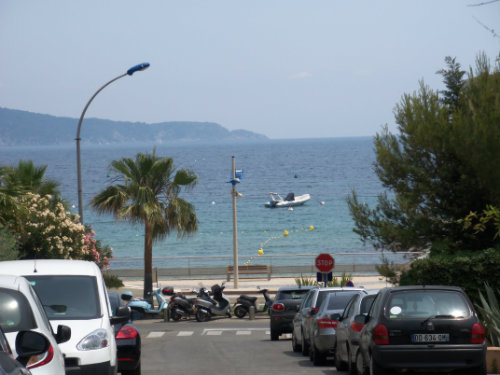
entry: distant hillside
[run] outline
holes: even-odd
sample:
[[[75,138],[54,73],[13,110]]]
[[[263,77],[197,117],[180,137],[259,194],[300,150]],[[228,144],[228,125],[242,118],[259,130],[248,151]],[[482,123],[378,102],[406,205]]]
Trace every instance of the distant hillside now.
[[[204,122],[167,122],[151,124],[135,122],[128,122],[105,120],[93,118],[84,118],[81,129],[80,136],[82,144],[150,143],[158,144],[172,142],[208,142],[266,140],[267,136],[244,130],[238,130],[230,131],[216,123]],[[74,144],[79,120],[75,118],[59,117],[23,111],[0,108],[0,146],[70,144]]]

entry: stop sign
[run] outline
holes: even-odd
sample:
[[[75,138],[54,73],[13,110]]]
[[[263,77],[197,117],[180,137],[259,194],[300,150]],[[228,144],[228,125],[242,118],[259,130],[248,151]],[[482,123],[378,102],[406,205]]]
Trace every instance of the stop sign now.
[[[315,260],[315,264],[317,269],[321,272],[330,272],[334,267],[335,262],[333,257],[329,254],[325,253],[322,253],[317,256]]]

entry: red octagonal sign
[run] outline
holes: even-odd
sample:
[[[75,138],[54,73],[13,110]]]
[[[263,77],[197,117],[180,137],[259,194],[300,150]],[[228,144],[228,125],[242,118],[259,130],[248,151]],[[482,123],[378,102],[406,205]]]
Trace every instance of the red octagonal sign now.
[[[335,262],[333,257],[329,254],[325,253],[322,253],[317,256],[315,260],[315,264],[317,269],[321,272],[330,272],[334,267]]]

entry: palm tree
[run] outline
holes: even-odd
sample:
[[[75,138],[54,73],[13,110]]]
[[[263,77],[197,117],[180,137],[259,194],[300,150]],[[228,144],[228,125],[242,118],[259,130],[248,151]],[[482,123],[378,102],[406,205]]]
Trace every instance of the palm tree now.
[[[4,179],[6,186],[11,187],[16,187],[38,194],[42,196],[47,195],[53,195],[56,199],[61,195],[57,188],[61,184],[45,177],[47,166],[35,166],[31,160],[20,160],[17,167],[11,167],[6,169],[6,173]]]
[[[131,222],[144,224],[145,231],[144,252],[144,298],[150,299],[148,293],[152,292],[152,249],[153,241],[162,239],[169,235],[172,230],[177,231],[178,238],[194,232],[198,229],[197,219],[194,206],[179,197],[182,188],[193,188],[197,182],[198,178],[194,171],[187,169],[175,169],[173,159],[166,157],[157,157],[154,149],[152,154],[137,153],[135,160],[126,157],[111,163],[111,168],[120,174],[123,179],[123,184],[110,185],[92,199],[91,206],[99,213],[112,213],[116,219],[123,219]]]
[[[14,222],[18,223],[21,212],[24,210],[24,206],[19,202],[18,198],[22,195],[22,191],[20,187],[15,185],[7,184],[6,180],[8,173],[8,168],[0,166],[0,224],[7,225],[10,221],[10,223]]]

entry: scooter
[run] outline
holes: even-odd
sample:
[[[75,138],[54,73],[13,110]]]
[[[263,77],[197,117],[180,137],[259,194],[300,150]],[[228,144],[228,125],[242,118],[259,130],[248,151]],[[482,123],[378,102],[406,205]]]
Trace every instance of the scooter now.
[[[121,296],[122,299],[127,302],[127,306],[131,309],[131,316],[132,320],[144,319],[145,317],[158,314],[164,311],[168,306],[168,302],[163,295],[168,296],[174,294],[173,287],[165,287],[164,289],[159,288],[148,294],[156,298],[158,306],[155,309],[154,303],[154,299],[152,303],[147,300],[133,297],[131,292],[123,292]]]
[[[254,307],[256,313],[268,312],[269,314],[271,308],[273,304],[273,300],[270,297],[268,293],[268,289],[260,289],[258,286],[259,293],[263,294],[265,299],[265,303],[261,309],[258,308],[256,304],[257,297],[252,297],[243,294],[238,297],[233,307],[235,316],[239,318],[243,318],[247,314],[249,313],[250,307]]]
[[[195,314],[195,301],[198,299],[204,299],[211,300],[208,291],[204,288],[199,289],[201,290],[193,289],[193,292],[198,295],[194,298],[187,298],[184,294],[180,293],[176,293],[171,296],[169,304],[167,310],[167,320],[171,319],[177,321],[184,317],[189,318],[190,316]]]
[[[197,298],[195,302],[195,310],[196,308],[195,316],[198,322],[208,321],[212,316],[227,316],[229,319],[231,316],[230,310],[231,306],[229,299],[222,293],[225,287],[225,281],[220,285],[213,285],[211,288],[212,292],[213,300],[208,300],[204,298]]]

